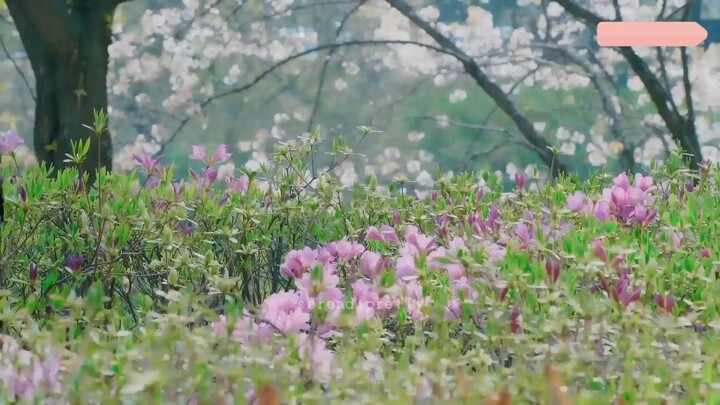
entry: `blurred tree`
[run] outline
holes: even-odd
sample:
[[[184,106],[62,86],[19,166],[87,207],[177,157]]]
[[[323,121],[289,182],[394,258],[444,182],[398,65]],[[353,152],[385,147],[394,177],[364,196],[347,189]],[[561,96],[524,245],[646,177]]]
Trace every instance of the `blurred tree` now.
[[[25,47],[35,75],[37,94],[34,129],[34,146],[38,159],[59,168],[67,166],[65,154],[71,153],[71,142],[92,137],[92,147],[84,168],[93,176],[96,169],[100,167],[112,168],[112,146],[109,134],[105,134],[98,140],[84,125],[92,124],[95,110],[106,109],[108,104],[106,80],[109,60],[108,47],[111,42],[110,26],[116,6],[126,0],[6,0],[7,5]]]

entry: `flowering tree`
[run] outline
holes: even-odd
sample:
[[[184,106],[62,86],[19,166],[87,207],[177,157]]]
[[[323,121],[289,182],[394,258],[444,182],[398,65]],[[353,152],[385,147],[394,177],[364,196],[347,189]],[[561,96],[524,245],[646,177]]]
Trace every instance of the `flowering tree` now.
[[[716,158],[713,85],[692,86],[710,75],[718,62],[716,46],[708,49],[598,49],[592,36],[597,19],[616,19],[615,2],[485,1],[475,4],[390,1],[306,0],[239,3],[213,0],[156,1],[136,0],[119,7],[112,22],[113,41],[109,48],[108,92],[116,151],[113,167],[121,170],[135,167],[133,156],[141,153],[174,154],[175,143],[194,143],[198,133],[214,136],[253,171],[270,162],[269,155],[275,142],[287,142],[322,125],[324,135],[333,136],[359,125],[370,125],[391,134],[363,146],[362,154],[331,168],[348,186],[364,174],[389,178],[406,176],[421,188],[432,184],[432,165],[437,163],[449,170],[495,168],[507,162],[539,163],[552,175],[589,166],[631,170],[666,156],[677,145],[693,155],[688,164],[694,168],[702,157]],[[623,2],[619,12],[626,19],[684,18],[686,1],[650,1]],[[512,163],[504,169],[511,177],[520,169]],[[329,166],[320,158],[318,168]],[[235,168],[232,161],[223,170]]]

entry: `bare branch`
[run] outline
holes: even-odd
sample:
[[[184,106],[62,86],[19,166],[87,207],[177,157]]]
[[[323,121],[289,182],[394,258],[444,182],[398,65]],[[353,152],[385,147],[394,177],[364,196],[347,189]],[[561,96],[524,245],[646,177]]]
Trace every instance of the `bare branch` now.
[[[689,128],[684,118],[672,109],[673,98],[669,88],[665,88],[655,76],[642,58],[630,47],[619,47],[619,51],[628,62],[635,73],[642,81],[651,99],[671,134],[674,141],[680,145],[684,151],[690,155],[687,160],[689,168],[694,171],[698,170],[699,164],[702,160],[702,154],[696,132],[688,132]],[[571,0],[552,0],[560,5],[573,16],[583,22],[597,32],[597,26],[602,20],[598,15],[578,5]]]
[[[621,152],[621,164],[626,171],[631,171],[635,165],[635,161],[632,152],[634,147],[627,139],[624,133],[624,119],[621,104],[616,106],[613,100],[611,89],[600,69],[594,66],[586,59],[569,47],[543,44],[538,44],[539,47],[550,47],[562,53],[585,71],[596,89],[601,100],[603,109],[610,119],[611,123],[611,131],[615,140],[622,143],[624,147],[623,152]]]
[[[552,177],[556,177],[563,172],[567,172],[566,166],[557,161],[557,156],[553,153],[547,140],[536,131],[533,125],[528,119],[515,105],[500,87],[485,74],[477,63],[457,46],[453,41],[446,37],[415,13],[411,7],[403,0],[386,0],[389,5],[398,11],[437,42],[442,48],[446,49],[464,66],[466,73],[472,77],[475,81],[513,121],[528,142],[533,145],[542,160],[548,165]]]
[[[2,36],[0,36],[0,46],[8,59],[10,60],[14,67],[17,72],[27,87],[34,101],[36,101],[36,96],[34,90],[29,81],[27,77],[16,61],[10,53]]]
[[[349,46],[408,45],[417,46],[432,50],[439,53],[455,56],[452,51],[435,46],[415,41],[395,40],[354,40],[344,42],[321,45],[303,51],[287,57],[277,62],[258,75],[251,81],[241,87],[221,92],[209,98],[200,104],[201,109],[205,108],[214,101],[230,96],[240,94],[252,88],[278,69],[291,62],[311,54],[324,50]],[[190,122],[194,116],[189,116],[182,120],[179,126],[169,137],[167,141],[162,144],[157,154],[162,154],[166,148]]]
[[[332,57],[338,48],[331,48],[326,56],[326,57],[321,68],[318,85],[311,114],[308,121],[307,132],[312,131],[315,124],[315,119],[320,107],[321,101],[321,96],[330,62]],[[361,0],[344,16],[337,28],[334,35],[334,42],[338,39],[347,22],[350,18],[365,2],[365,0]]]

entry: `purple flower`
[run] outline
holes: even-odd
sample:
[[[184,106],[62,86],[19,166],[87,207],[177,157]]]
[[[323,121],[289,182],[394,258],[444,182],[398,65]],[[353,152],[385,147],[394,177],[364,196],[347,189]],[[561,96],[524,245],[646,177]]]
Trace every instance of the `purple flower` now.
[[[615,300],[621,307],[621,308],[625,308],[632,303],[640,300],[641,290],[639,286],[635,286],[631,288],[630,284],[630,280],[626,277],[622,277],[616,282],[612,291],[612,295]]]
[[[0,153],[6,154],[7,153],[13,153],[20,145],[24,143],[23,139],[14,131],[10,131],[0,137]]]
[[[155,158],[150,154],[146,153],[141,154],[133,156],[137,164],[144,170],[149,174],[154,173],[160,173],[160,161],[162,156]]]
[[[28,200],[27,192],[24,186],[20,186],[19,193],[19,197],[22,204],[27,204]]]
[[[29,276],[30,282],[34,284],[38,277],[38,268],[36,264],[35,263],[31,263],[29,267]]]
[[[84,260],[83,256],[79,255],[72,255],[67,258],[67,260],[68,266],[73,273],[76,274],[81,270],[84,264]]]

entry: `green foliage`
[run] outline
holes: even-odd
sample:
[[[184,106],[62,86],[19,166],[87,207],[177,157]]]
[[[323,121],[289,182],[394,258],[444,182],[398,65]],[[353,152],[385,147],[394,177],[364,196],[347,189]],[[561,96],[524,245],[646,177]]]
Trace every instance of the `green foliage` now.
[[[701,173],[692,187],[686,170],[655,172],[657,221],[642,226],[613,219],[605,221],[567,209],[568,196],[580,190],[597,199],[609,182],[598,176],[583,184],[568,178],[539,186],[538,190],[504,193],[497,180],[485,174],[486,189],[477,187],[481,176],[462,174],[437,182],[437,197],[415,198],[403,179],[396,180],[394,193],[376,182],[344,190],[329,172],[309,176],[320,141],[313,135],[295,145],[278,146],[272,171],[248,174],[248,192],[231,193],[192,181],[182,188],[173,180],[173,166],[163,168],[156,183],[139,175],[104,174],[91,186],[75,167],[53,175],[43,166],[19,173],[7,167],[3,184],[8,206],[0,244],[0,326],[6,350],[15,339],[37,356],[62,363],[57,391],[43,385],[32,393],[60,401],[88,403],[114,401],[119,392],[127,403],[243,403],[243,394],[263,405],[268,395],[306,403],[475,403],[505,389],[518,402],[542,402],[548,394],[567,391],[577,404],[606,404],[624,396],[627,402],[657,402],[664,398],[694,403],[715,403],[712,386],[718,378],[715,329],[720,325],[717,302],[718,190],[720,183],[715,167]],[[274,292],[296,287],[279,269],[289,251],[308,246],[315,249],[344,238],[359,241],[368,249],[390,258],[405,254],[396,246],[367,237],[368,227],[394,223],[398,229],[412,225],[446,249],[455,236],[467,242],[455,257],[414,257],[422,296],[430,298],[420,319],[412,302],[404,302],[393,315],[354,322],[354,308],[343,310],[336,335],[326,340],[335,357],[329,367],[300,351],[299,333],[274,333],[270,344],[243,344],[226,332],[250,332],[253,326],[237,330],[233,323],[261,316],[256,310]],[[476,294],[458,293],[460,313],[455,321],[445,320],[455,281],[440,267],[461,264]],[[598,288],[599,279],[618,284],[618,270],[627,266],[634,286],[643,289],[637,301],[625,306],[614,294]],[[488,219],[497,208],[502,216],[496,236],[485,237],[473,228],[473,214]],[[354,265],[338,264],[339,286],[350,294]],[[400,274],[387,270],[379,275],[378,286],[390,289],[399,284]],[[664,313],[655,294],[677,296],[676,304]],[[519,223],[536,230],[533,243],[521,240]],[[351,151],[338,139],[332,146],[339,162]],[[319,265],[310,271],[311,282],[323,284],[325,275]],[[607,248],[608,263],[599,259],[595,240]],[[547,260],[560,265],[557,280],[551,279]],[[506,247],[506,255],[491,260],[494,245]],[[17,374],[21,369],[0,357],[0,365]],[[326,307],[312,313],[313,321],[330,315]],[[542,372],[549,361],[559,376]],[[88,149],[82,144],[73,149],[80,155]],[[324,369],[324,379],[312,377]],[[560,376],[568,389],[557,386]],[[494,283],[481,282],[492,274]]]

